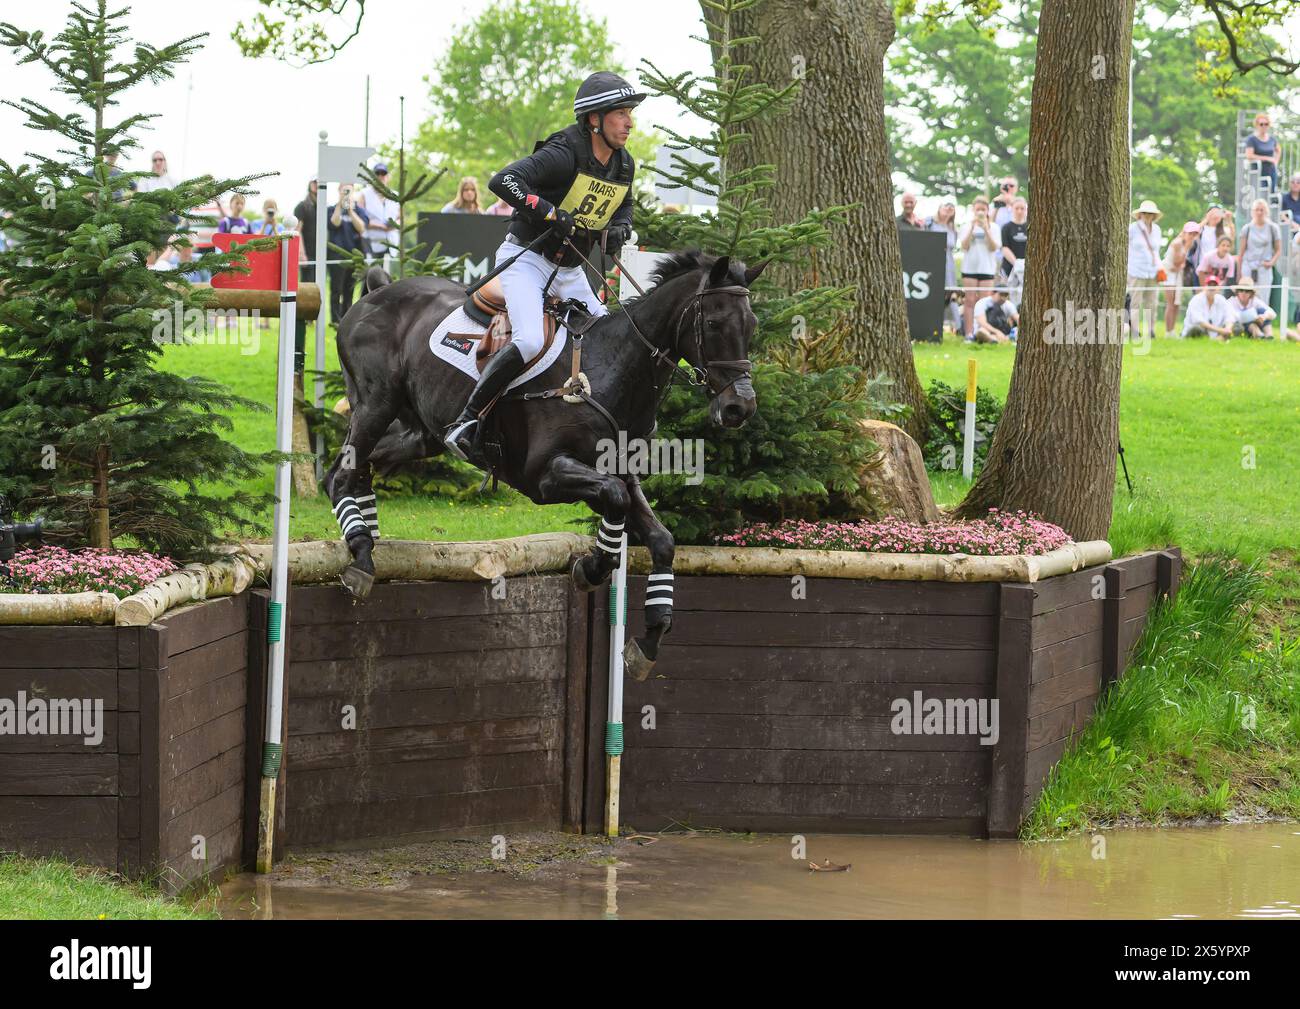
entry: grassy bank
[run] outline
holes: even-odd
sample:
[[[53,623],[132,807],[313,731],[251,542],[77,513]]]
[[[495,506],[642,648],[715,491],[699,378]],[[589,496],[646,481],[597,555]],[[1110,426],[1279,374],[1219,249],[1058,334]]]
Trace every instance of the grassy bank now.
[[[0,857],[0,920],[58,919],[63,920],[124,920],[157,919],[191,920],[218,917],[206,906],[207,900],[184,901],[165,898],[150,883],[132,883],[102,870],[83,868],[55,860]]]

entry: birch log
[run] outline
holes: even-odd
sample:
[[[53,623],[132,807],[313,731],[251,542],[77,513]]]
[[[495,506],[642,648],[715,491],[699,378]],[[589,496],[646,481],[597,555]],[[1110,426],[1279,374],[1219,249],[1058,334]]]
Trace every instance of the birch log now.
[[[154,582],[140,591],[122,600],[116,611],[115,623],[120,626],[147,626],[174,607],[192,602],[238,594],[250,585],[256,572],[253,562],[248,557],[236,555],[210,564],[193,564]]]
[[[0,593],[0,625],[64,625],[111,624],[120,601],[109,592],[84,592],[63,594],[20,594]]]

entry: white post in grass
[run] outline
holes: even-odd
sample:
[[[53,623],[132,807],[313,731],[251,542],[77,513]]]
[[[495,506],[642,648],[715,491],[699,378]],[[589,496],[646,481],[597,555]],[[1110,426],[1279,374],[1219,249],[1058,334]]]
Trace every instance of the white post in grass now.
[[[976,399],[977,377],[977,360],[971,357],[968,361],[968,377],[965,408],[963,448],[963,475],[966,481],[973,480],[973,470],[975,438]]]
[[[284,455],[276,465],[271,590],[267,627],[269,653],[265,726],[262,760],[256,868],[260,874],[271,871],[274,838],[276,786],[282,758],[282,692],[284,672],[284,629],[287,622],[288,552],[291,481],[291,465],[287,457],[292,450],[296,290],[291,290],[290,270],[297,267],[289,262],[293,236],[288,231],[280,236],[281,289],[279,311],[279,345],[276,406],[276,450]]]
[[[605,813],[605,832],[608,837],[615,838],[619,835],[619,814],[621,757],[623,750],[623,726],[622,722],[624,665],[623,654],[625,639],[627,608],[627,535],[625,531],[620,534],[619,562],[610,584],[610,650],[608,703],[606,733],[607,779],[607,797]]]

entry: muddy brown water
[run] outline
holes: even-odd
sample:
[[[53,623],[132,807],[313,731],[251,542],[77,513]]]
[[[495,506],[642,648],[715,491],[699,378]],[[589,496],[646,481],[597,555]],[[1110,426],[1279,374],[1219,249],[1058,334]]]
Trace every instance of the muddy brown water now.
[[[264,879],[247,873],[229,880],[221,889],[220,913],[233,918],[577,919],[820,918],[1138,918],[1300,918],[1300,825],[1271,823],[1176,829],[1119,829],[1053,842],[1027,844],[948,838],[807,835],[806,860],[793,859],[791,837],[767,835],[660,835],[649,845],[623,838],[610,848],[595,840],[589,855],[518,873],[464,870],[431,875],[415,856],[394,877],[391,866],[402,863],[399,848],[385,853],[384,887],[342,885],[336,880],[365,878],[367,854],[348,853],[350,873],[318,874],[292,866]],[[851,866],[847,872],[810,872],[807,859]]]

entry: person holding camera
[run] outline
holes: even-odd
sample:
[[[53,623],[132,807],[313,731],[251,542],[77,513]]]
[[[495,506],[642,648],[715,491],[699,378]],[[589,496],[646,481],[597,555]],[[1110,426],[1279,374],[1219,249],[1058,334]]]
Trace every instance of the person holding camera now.
[[[633,125],[632,110],[646,98],[619,75],[604,70],[591,75],[578,87],[573,106],[576,122],[537,143],[532,154],[505,167],[490,179],[489,190],[515,208],[506,238],[495,254],[496,263],[519,257],[499,275],[514,335],[509,345],[491,357],[460,416],[449,426],[444,443],[460,459],[469,459],[479,414],[541,353],[544,341],[543,290],[561,300],[578,299],[592,314],[603,315],[607,310],[595,295],[583,269],[583,257],[589,257],[605,232],[605,248],[616,255],[631,235],[635,162],[625,148]],[[527,250],[537,240],[544,240],[536,252]]]
[[[1018,197],[1018,181],[1013,177],[1007,176],[1000,183],[1000,194],[992,201],[992,212],[993,222],[998,229],[1012,220],[1014,203]]]
[[[356,250],[364,250],[365,235],[369,219],[367,212],[356,205],[351,182],[339,185],[339,201],[328,210],[328,243],[350,253]],[[331,323],[337,327],[353,304],[355,289],[354,271],[350,258],[340,262],[331,262],[332,258],[339,255],[338,251],[330,248],[327,252]]]

